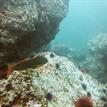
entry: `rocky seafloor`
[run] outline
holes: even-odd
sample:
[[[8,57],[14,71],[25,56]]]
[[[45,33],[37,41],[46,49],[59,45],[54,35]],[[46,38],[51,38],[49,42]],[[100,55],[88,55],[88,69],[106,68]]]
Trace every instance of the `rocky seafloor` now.
[[[59,56],[53,53],[49,52],[45,52],[41,54],[49,61],[47,63],[39,67],[37,67],[25,70],[13,71],[11,75],[6,79],[0,80],[0,107],[83,107],[81,106],[77,106],[75,105],[78,100],[79,99],[83,97],[88,97],[90,98],[92,102],[92,106],[90,107],[107,107],[107,86],[104,85],[99,82],[93,78],[85,72],[83,72],[77,68],[74,64],[65,57]]]
[[[91,75],[101,82],[103,83],[107,83],[107,33],[101,33],[97,35],[96,36],[89,40],[88,44],[89,54],[88,54],[86,59],[83,63],[83,66],[86,66],[91,71],[90,74]]]
[[[107,33],[101,33],[97,35],[96,35],[90,39],[89,40],[87,43],[87,52],[86,49],[84,53],[83,49],[79,50],[74,48],[70,48],[65,45],[59,44],[52,44],[51,48],[50,50],[58,55],[67,57],[70,60],[80,69],[83,71],[84,71],[91,75],[92,77],[105,84],[107,83]]]

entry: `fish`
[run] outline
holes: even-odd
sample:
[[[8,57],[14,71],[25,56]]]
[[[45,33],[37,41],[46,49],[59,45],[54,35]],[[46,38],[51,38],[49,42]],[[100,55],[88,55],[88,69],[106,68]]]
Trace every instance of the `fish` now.
[[[32,58],[26,58],[22,60],[17,62],[18,63],[12,64],[4,64],[1,66],[0,67],[0,79],[3,79],[8,77],[14,70],[19,70],[17,71],[22,70],[27,70],[27,69],[40,67],[47,63],[48,61],[46,57],[39,55],[37,56],[36,56]]]
[[[31,58],[32,59],[28,58],[26,59],[21,61],[16,64],[15,64],[13,68],[15,69],[13,70],[26,70],[26,69],[39,67],[47,63],[48,62],[47,58],[46,58],[43,56],[38,56]]]

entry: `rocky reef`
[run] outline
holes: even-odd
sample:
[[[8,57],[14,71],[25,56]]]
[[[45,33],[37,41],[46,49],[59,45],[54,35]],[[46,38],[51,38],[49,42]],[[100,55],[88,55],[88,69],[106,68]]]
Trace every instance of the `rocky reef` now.
[[[32,68],[25,70],[14,70],[12,74],[7,78],[9,79],[0,80],[0,106],[3,107],[83,107],[85,104],[85,107],[106,107],[107,105],[107,86],[104,85],[100,83],[85,72],[83,72],[79,69],[70,61],[66,58],[61,56],[57,56],[56,54],[48,52],[38,54],[40,55],[40,54],[48,60],[44,65],[33,68]]]
[[[70,59],[72,54],[73,54],[73,49],[68,47],[69,46],[67,46],[63,44],[57,44],[53,43],[52,45],[52,42],[49,50],[50,51],[60,56],[64,56]]]
[[[102,33],[98,35],[97,35],[88,42],[88,47],[91,53],[98,55],[100,54],[101,55],[107,54],[107,33]]]
[[[0,0],[0,63],[4,62],[7,63],[11,62],[16,61],[27,56],[32,52],[36,50],[49,43],[54,38],[56,34],[59,30],[59,25],[62,20],[66,15],[68,10],[68,6],[69,0],[17,0]]]
[[[102,33],[98,35],[91,39],[88,43],[89,52],[89,56],[88,56],[86,61],[89,66],[90,70],[94,71],[94,73],[93,72],[90,74],[93,74],[93,76],[97,76],[95,77],[102,82],[106,83],[107,81],[107,77],[106,79],[107,75],[107,33]]]
[[[87,52],[85,52],[81,49],[82,50],[77,50],[73,48],[70,48],[65,45],[59,44],[54,44],[56,43],[52,44],[52,45],[50,50],[58,55],[67,57],[70,60],[80,69],[84,72],[86,72],[96,79],[100,82],[105,83],[107,83],[107,33],[102,33],[97,35],[96,35],[89,40],[87,44]]]

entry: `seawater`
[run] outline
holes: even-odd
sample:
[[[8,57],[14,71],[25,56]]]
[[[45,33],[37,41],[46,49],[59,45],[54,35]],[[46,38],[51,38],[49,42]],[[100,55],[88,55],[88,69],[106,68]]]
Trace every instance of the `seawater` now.
[[[60,25],[60,30],[56,37],[54,41],[57,44],[64,44],[69,47],[72,48],[76,48],[78,50],[87,51],[87,44],[88,40],[101,33],[106,33],[107,31],[107,0],[70,0],[69,9],[68,15],[67,16],[62,22]]]

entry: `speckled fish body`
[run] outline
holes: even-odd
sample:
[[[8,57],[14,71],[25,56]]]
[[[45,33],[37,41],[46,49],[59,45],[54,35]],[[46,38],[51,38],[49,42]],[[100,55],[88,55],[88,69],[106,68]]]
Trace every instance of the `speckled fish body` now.
[[[31,68],[35,68],[39,66],[41,66],[47,63],[48,62],[47,58],[46,58],[43,56],[36,56],[38,57],[34,57],[30,59],[30,58],[23,60],[16,64],[15,64],[13,69],[16,70],[25,70]]]

